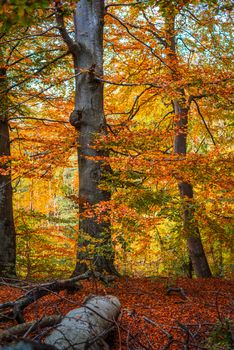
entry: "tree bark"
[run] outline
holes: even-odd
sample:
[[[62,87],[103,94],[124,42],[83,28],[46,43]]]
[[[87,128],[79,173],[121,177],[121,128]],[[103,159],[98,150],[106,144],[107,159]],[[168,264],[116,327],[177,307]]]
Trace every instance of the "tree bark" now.
[[[10,144],[9,127],[7,117],[7,113],[8,99],[7,95],[3,95],[1,101],[0,128],[0,243],[0,277],[15,278],[16,276],[16,271],[15,267],[16,261],[16,236],[13,215],[12,193],[11,174],[11,161],[3,158],[6,157],[10,157]],[[7,82],[7,72],[5,68],[0,68],[0,91],[6,90]]]
[[[110,201],[110,192],[99,187],[106,167],[100,157],[106,156],[105,151],[94,147],[95,141],[98,137],[107,132],[103,106],[103,84],[95,78],[103,76],[103,34],[104,12],[104,0],[80,0],[77,5],[75,16],[75,34],[76,42],[80,49],[79,54],[75,56],[74,61],[76,76],[75,110],[78,116],[79,122],[76,126],[78,130],[78,156],[79,178],[79,209],[80,221],[79,219],[80,239],[77,259],[77,263],[74,274],[78,274],[85,271],[88,267],[101,272],[116,273],[114,266],[114,255],[112,247],[110,225],[109,221],[103,221],[99,222],[95,214],[88,218],[84,215],[87,207],[93,210],[101,201]]]
[[[204,250],[197,221],[196,220],[194,215],[195,213],[194,203],[193,188],[191,183],[182,181],[178,184],[180,196],[182,200],[183,206],[183,223],[184,233],[187,240],[187,244],[190,257],[194,271],[197,277],[211,277],[211,273]],[[174,150],[174,153],[180,155],[186,155],[187,137],[188,112],[188,108],[181,108],[178,101],[174,101],[175,117],[176,120],[175,125]]]
[[[192,184],[190,182],[180,181],[178,185],[180,194],[183,204],[183,221],[184,233],[187,240],[187,244],[190,258],[191,258],[193,268],[197,277],[212,277],[211,273],[203,247],[200,234],[199,227],[194,215],[195,211],[194,205],[193,190]],[[174,124],[174,155],[186,156],[187,150],[187,141],[188,119],[190,105],[186,100],[185,92],[183,88],[177,90],[179,97],[173,100],[173,105],[175,117]],[[173,4],[168,11],[168,16],[165,20],[167,38],[167,49],[169,50],[167,55],[170,68],[171,68],[171,74],[172,80],[176,83],[179,77],[178,74],[178,59],[176,51],[175,28],[175,14]]]
[[[116,325],[116,321],[120,312],[120,302],[116,297],[108,295],[106,296],[95,296],[87,299],[81,308],[70,311],[52,333],[45,339],[45,343],[56,346],[59,350],[83,350],[87,349],[94,350],[99,350],[110,349],[104,340],[110,331],[114,329]]]

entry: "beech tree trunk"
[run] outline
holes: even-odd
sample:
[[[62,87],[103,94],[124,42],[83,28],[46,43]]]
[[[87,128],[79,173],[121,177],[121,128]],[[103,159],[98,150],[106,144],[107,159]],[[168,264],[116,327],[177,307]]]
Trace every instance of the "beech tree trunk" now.
[[[75,270],[75,274],[83,273],[89,267],[93,268],[98,271],[106,271],[109,273],[116,273],[114,266],[114,257],[111,240],[110,222],[104,221],[99,222],[94,214],[88,218],[83,214],[88,206],[91,210],[99,203],[110,199],[110,192],[99,188],[106,167],[98,157],[106,156],[106,151],[94,148],[95,141],[97,137],[106,132],[106,124],[103,107],[103,84],[97,78],[103,76],[103,34],[104,12],[104,0],[80,0],[77,5],[75,16],[75,39],[80,49],[79,54],[74,57],[75,72],[77,73],[76,82],[75,110],[79,119],[78,132],[78,156],[79,178],[79,211],[80,217],[79,226],[81,238],[79,245],[78,258]]]
[[[10,157],[10,144],[9,129],[7,117],[7,96],[3,95],[1,98],[0,127],[0,276],[12,278],[16,277],[15,263],[16,261],[16,254],[15,231],[13,215],[12,194],[12,190],[10,166],[10,160],[4,159],[4,157]],[[6,68],[0,68],[0,90],[5,90],[7,83]]]
[[[193,189],[192,184],[188,182],[183,181],[178,184],[181,200],[182,198],[183,203],[183,222],[184,232],[187,242],[189,253],[192,263],[193,268],[197,277],[211,277],[211,272],[207,260],[203,247],[199,230],[198,224],[194,216],[195,210],[194,206],[193,193]],[[174,153],[180,155],[186,155],[187,139],[188,115],[188,111],[189,111],[187,107],[182,107],[181,104],[178,100],[173,100],[175,115],[175,126],[174,149]],[[185,99],[183,97],[181,101],[185,103]]]
[[[190,182],[181,181],[178,185],[180,194],[183,204],[183,221],[184,233],[187,240],[188,249],[193,268],[197,277],[211,277],[211,273],[203,247],[198,225],[194,215],[195,212],[193,196],[193,188]],[[185,92],[183,88],[177,90],[179,97],[173,100],[173,105],[175,117],[174,126],[174,154],[186,156],[187,150],[187,134],[188,124],[189,104],[186,100]],[[167,58],[171,72],[172,81],[177,82],[180,78],[178,71],[178,67],[179,63],[176,50],[176,39],[175,20],[176,12],[173,5],[168,7],[167,18],[165,18],[166,34],[166,47],[168,50]]]

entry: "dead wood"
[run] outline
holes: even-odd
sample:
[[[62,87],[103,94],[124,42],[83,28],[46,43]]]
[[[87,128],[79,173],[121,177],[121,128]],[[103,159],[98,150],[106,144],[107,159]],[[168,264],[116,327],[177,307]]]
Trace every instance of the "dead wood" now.
[[[169,295],[174,294],[178,295],[183,299],[185,300],[186,299],[188,300],[189,299],[186,294],[183,288],[177,287],[169,287],[168,289],[167,287],[166,295]]]
[[[4,320],[9,319],[15,320],[19,323],[24,323],[23,310],[29,305],[33,303],[44,296],[49,294],[52,292],[59,292],[63,290],[73,291],[76,290],[80,290],[83,286],[77,282],[91,278],[95,278],[100,280],[107,284],[108,284],[110,280],[113,280],[112,276],[108,276],[106,277],[97,272],[88,271],[83,274],[73,277],[69,279],[62,280],[58,280],[48,283],[34,285],[32,289],[27,292],[26,294],[15,301],[7,302],[0,305],[0,310],[7,310],[0,314],[0,320]]]
[[[115,296],[89,296],[81,308],[75,309],[69,312],[60,323],[45,340],[45,343],[56,346],[59,350],[83,350],[87,349],[92,350],[100,350],[109,349],[105,339],[110,332],[115,328],[117,318],[120,312],[120,302]]]
[[[1,333],[0,334],[0,343],[12,341],[14,339],[25,334],[26,333],[28,334],[34,331],[39,328],[51,327],[57,324],[61,321],[62,317],[61,315],[50,315],[52,316],[47,316],[40,319],[41,320],[36,320],[29,322],[17,325],[6,330]]]

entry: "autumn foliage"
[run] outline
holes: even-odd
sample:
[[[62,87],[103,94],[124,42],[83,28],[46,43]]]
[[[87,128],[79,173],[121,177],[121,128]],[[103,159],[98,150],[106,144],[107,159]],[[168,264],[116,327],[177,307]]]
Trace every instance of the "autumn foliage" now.
[[[122,304],[120,317],[111,327],[114,331],[108,340],[112,350],[231,350],[233,346],[232,300],[233,286],[233,168],[233,28],[233,3],[229,0],[136,0],[79,0],[2,1],[0,7],[0,322],[0,345],[12,341],[12,335],[5,332],[9,329],[16,341],[21,337],[43,342],[50,327],[40,327],[41,319],[51,315],[50,325],[73,308],[81,306],[85,296],[114,294]],[[26,329],[18,333],[17,322]],[[26,323],[36,320],[34,325]]]
[[[91,207],[87,204],[84,216],[88,218],[94,215],[100,222],[111,221],[112,240],[116,258],[116,265],[121,273],[133,275],[189,275],[189,257],[186,244],[187,235],[183,226],[183,210],[186,200],[180,197],[177,186],[180,181],[192,184],[194,196],[187,204],[194,212],[194,221],[198,225],[207,257],[213,274],[219,276],[230,275],[233,240],[231,235],[233,207],[233,165],[231,125],[232,107],[232,73],[230,65],[232,53],[231,30],[231,6],[229,2],[201,1],[165,1],[130,3],[106,3],[104,33],[104,76],[97,78],[105,85],[104,97],[105,115],[107,122],[107,134],[96,138],[95,148],[105,150],[106,156],[95,157],[94,161],[101,161],[110,166],[112,172],[105,172],[100,188],[112,192],[111,200],[101,202]],[[75,253],[77,240],[81,236],[78,223],[79,214],[77,209],[81,200],[77,195],[78,182],[77,178],[76,133],[69,123],[69,115],[73,108],[74,89],[73,82],[74,74],[71,56],[59,33],[54,17],[55,9],[52,3],[45,1],[39,7],[34,0],[33,5],[29,12],[26,2],[13,21],[14,1],[10,6],[7,1],[1,9],[2,20],[7,31],[1,35],[1,68],[7,71],[7,82],[1,89],[1,95],[7,100],[2,115],[7,115],[10,131],[11,156],[1,155],[1,177],[11,173],[14,195],[14,214],[17,236],[17,269],[19,277],[42,278],[55,276],[70,275],[76,263]],[[186,155],[174,153],[174,135],[184,132],[175,128],[178,117],[175,112],[172,101],[183,101],[188,109],[188,123],[186,127],[187,149]],[[68,31],[73,32],[72,13],[75,5],[65,1],[61,8]],[[89,237],[89,255],[96,249],[96,241]],[[176,39],[176,55],[169,43],[173,35]],[[173,16],[176,27],[170,32],[170,20]],[[18,17],[26,19],[24,25],[19,23]]]

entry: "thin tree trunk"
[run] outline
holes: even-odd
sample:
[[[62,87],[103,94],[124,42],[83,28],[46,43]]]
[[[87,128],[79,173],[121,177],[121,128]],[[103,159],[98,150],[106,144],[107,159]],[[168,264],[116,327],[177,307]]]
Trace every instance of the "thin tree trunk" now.
[[[198,224],[194,216],[195,212],[193,194],[193,188],[191,182],[181,181],[178,185],[180,194],[183,204],[183,221],[184,233],[187,240],[187,244],[190,258],[191,259],[193,268],[197,277],[211,277],[211,273],[203,247],[199,230]],[[186,156],[187,150],[187,137],[188,121],[189,105],[186,100],[184,89],[180,89],[176,92],[181,96],[173,100],[173,106],[175,115],[174,128],[174,154]],[[177,72],[179,63],[176,51],[175,28],[175,13],[172,5],[171,10],[168,10],[168,16],[165,20],[167,36],[167,48],[169,49],[168,58],[169,65],[171,68],[171,74],[172,78],[175,82],[179,79]]]
[[[193,268],[197,277],[211,277],[211,272],[207,260],[203,247],[197,222],[194,216],[195,212],[193,194],[193,189],[192,184],[188,182],[183,181],[178,184],[181,200],[182,198],[183,203],[183,220],[184,232],[187,239],[187,243],[190,257],[192,262]],[[174,148],[174,153],[180,155],[186,155],[187,139],[188,113],[188,108],[185,107],[183,108],[178,100],[173,101],[175,113],[175,125]],[[184,100],[182,97],[182,101]]]
[[[106,271],[109,273],[116,273],[113,263],[114,258],[111,240],[110,221],[104,221],[99,222],[94,214],[88,218],[83,215],[87,206],[92,209],[101,202],[110,200],[110,192],[99,188],[103,174],[106,168],[102,161],[98,160],[97,157],[102,157],[106,155],[104,151],[93,147],[95,143],[95,139],[106,132],[106,124],[103,107],[103,84],[95,78],[103,75],[103,34],[104,12],[104,0],[80,0],[77,5],[75,16],[75,34],[76,42],[80,48],[80,53],[74,58],[75,71],[77,75],[76,82],[75,111],[80,122],[76,126],[78,130],[78,156],[79,178],[79,211],[80,217],[79,228],[82,241],[79,245],[80,250],[86,250],[82,252],[78,250],[78,259],[74,274],[78,274],[91,267],[99,271]]]
[[[4,95],[1,100],[0,129],[0,277],[16,277],[15,263],[16,257],[15,229],[13,216],[12,193],[10,166],[10,160],[4,159],[4,157],[10,157],[10,145],[9,128],[6,114],[7,106],[7,96]],[[0,68],[0,90],[4,90],[7,84],[6,68]]]

